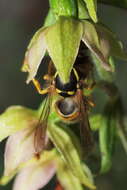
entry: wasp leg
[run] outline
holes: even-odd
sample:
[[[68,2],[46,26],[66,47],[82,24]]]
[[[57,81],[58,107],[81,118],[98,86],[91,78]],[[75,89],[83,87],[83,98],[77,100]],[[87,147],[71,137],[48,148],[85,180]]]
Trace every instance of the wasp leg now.
[[[96,86],[96,82],[91,82],[93,83],[89,84],[84,83],[83,86],[86,90],[93,90]]]
[[[88,99],[87,100],[88,104],[92,107],[95,107],[95,104],[92,100]]]
[[[49,92],[49,88],[43,89],[42,89],[40,84],[38,80],[34,79],[32,79],[32,81],[38,92],[38,93],[44,95],[42,94],[47,94]]]

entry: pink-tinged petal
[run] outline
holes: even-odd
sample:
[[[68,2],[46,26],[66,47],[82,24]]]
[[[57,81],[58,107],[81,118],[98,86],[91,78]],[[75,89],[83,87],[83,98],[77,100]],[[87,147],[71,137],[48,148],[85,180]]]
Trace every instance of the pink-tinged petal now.
[[[42,59],[43,59],[44,56],[46,51],[46,45],[44,36],[45,32],[44,34],[45,29],[44,28],[40,28],[35,34],[32,39],[28,47],[25,57],[24,63],[22,69],[22,71],[29,72],[29,77],[28,75],[27,83],[31,81],[34,77],[36,75],[37,71]]]
[[[40,165],[36,166],[38,165],[32,165],[34,166],[24,168],[17,176],[14,183],[13,190],[38,190],[46,185],[54,175],[56,170],[56,168],[54,162],[50,162],[50,164],[46,165],[43,166],[43,167]]]
[[[34,143],[34,130],[30,132],[31,128],[29,129],[25,129],[21,131],[16,133],[8,138],[6,145],[5,152],[5,166],[4,175],[7,176],[14,172],[14,170],[18,168],[20,164],[27,161],[32,158],[35,152]]]

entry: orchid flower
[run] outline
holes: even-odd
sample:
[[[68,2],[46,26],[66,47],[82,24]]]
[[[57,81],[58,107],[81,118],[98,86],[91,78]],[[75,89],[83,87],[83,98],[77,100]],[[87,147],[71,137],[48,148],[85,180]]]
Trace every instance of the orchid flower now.
[[[64,82],[68,82],[71,70],[76,59],[81,41],[87,46],[92,55],[96,57],[96,58],[104,69],[109,72],[113,72],[114,68],[110,61],[113,56],[127,61],[127,55],[124,51],[121,42],[117,38],[107,27],[103,25],[98,23],[94,23],[89,20],[81,20],[63,16],[59,16],[55,22],[49,26],[45,26],[41,28],[36,32],[29,45],[26,52],[24,62],[22,69],[23,71],[28,72],[29,76],[28,77],[27,82],[29,82],[34,78],[37,73],[39,67],[43,58],[44,58],[46,51],[48,53],[55,66],[57,71],[61,78]]]
[[[29,189],[34,190],[38,190],[46,185],[56,173],[58,179],[65,190],[69,188],[74,190],[75,182],[76,181],[77,188],[83,190],[82,184],[88,187],[91,189],[95,189],[91,173],[87,166],[86,167],[82,161],[80,151],[80,146],[77,138],[73,132],[64,125],[60,126],[56,124],[59,120],[55,113],[51,111],[49,118],[47,134],[48,141],[52,142],[53,146],[47,145],[45,150],[44,150],[38,155],[36,154],[34,144],[34,137],[38,122],[40,110],[33,110],[20,106],[12,106],[5,111],[0,117],[0,139],[1,141],[7,137],[8,137],[5,148],[4,161],[4,173],[0,181],[0,185],[5,185],[16,175],[15,181],[13,186],[13,190],[27,190]],[[81,167],[83,163],[84,167]],[[82,169],[85,167],[87,169]],[[66,167],[66,172],[64,171]],[[72,167],[75,165],[75,168]]]

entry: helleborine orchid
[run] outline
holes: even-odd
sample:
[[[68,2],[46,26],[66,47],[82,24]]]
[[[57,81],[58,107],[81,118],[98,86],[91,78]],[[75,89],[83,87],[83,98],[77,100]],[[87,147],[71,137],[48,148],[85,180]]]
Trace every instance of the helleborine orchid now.
[[[60,121],[55,112],[52,112],[49,117],[48,124],[47,135],[47,142],[44,150],[37,155],[35,151],[34,137],[36,130],[39,116],[43,106],[43,104],[37,111],[33,110],[20,106],[13,106],[7,109],[0,117],[0,141],[1,141],[8,137],[5,148],[4,161],[4,173],[0,180],[0,185],[5,185],[16,175],[17,175],[14,183],[13,190],[27,190],[29,189],[34,190],[38,190],[46,185],[51,179],[55,174],[58,175],[58,179],[60,183],[61,183],[65,190],[68,189],[73,190],[75,186],[75,182],[78,189],[83,190],[83,185],[84,185],[91,189],[95,189],[91,173],[87,166],[86,167],[81,157],[81,149],[78,137],[74,134],[72,130],[68,126],[64,124],[58,125]]]
[[[107,71],[113,71],[112,65],[110,64],[109,59],[112,56],[122,59],[127,60],[127,56],[125,52],[124,54],[123,48],[120,42],[112,32],[104,26],[100,24],[96,24],[91,21],[86,20],[82,20],[76,19],[69,17],[59,16],[55,23],[45,27],[40,28],[35,34],[30,43],[27,49],[25,56],[24,64],[23,65],[22,70],[29,73],[28,77],[27,82],[30,82],[35,76],[43,58],[47,51],[52,60],[63,82],[68,82],[70,73],[73,67],[76,57],[78,53],[80,42],[83,41],[90,51],[99,61],[103,68]]]

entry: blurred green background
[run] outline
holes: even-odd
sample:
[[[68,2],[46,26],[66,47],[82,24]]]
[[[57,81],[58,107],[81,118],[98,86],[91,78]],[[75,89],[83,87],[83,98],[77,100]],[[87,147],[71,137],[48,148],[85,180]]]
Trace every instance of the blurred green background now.
[[[43,98],[39,95],[31,84],[27,85],[25,82],[27,74],[21,72],[20,70],[28,43],[35,31],[42,25],[43,21],[48,9],[48,1],[46,0],[0,0],[0,113],[2,113],[8,106],[13,105],[22,105],[27,106],[33,108],[37,108],[42,99]],[[113,159],[113,166],[110,172],[104,176],[98,177],[96,181],[98,185],[98,190],[119,190],[127,188],[127,161],[126,156],[121,145],[118,143],[116,147],[116,152]],[[113,30],[123,42],[126,49],[127,45],[127,11],[122,9],[116,8],[100,5],[98,11],[99,18]],[[123,62],[117,61],[116,66],[116,83],[120,89],[125,110],[127,113],[127,63]],[[4,152],[2,147],[4,146],[4,141],[0,146],[0,173],[2,176],[3,166],[3,156]],[[0,190],[11,190],[11,183],[7,187],[0,187]],[[49,186],[44,189],[53,190],[53,187]],[[100,104],[103,98],[99,96]]]

